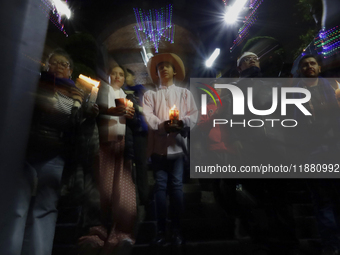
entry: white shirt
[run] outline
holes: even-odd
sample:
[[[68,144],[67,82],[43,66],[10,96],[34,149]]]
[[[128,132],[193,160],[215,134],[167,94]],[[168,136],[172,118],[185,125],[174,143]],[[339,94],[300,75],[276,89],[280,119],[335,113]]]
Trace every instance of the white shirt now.
[[[187,148],[187,139],[182,137],[180,134],[173,133],[167,134],[164,129],[163,125],[159,125],[165,121],[169,120],[169,111],[175,104],[179,112],[179,120],[183,121],[185,127],[193,128],[193,127],[197,121],[198,111],[193,96],[189,90],[184,88],[178,87],[173,84],[169,87],[163,86],[159,87],[158,91],[152,91],[150,90],[145,93],[143,99],[143,107],[146,120],[153,131],[153,136],[151,139],[151,153],[156,153],[162,155],[185,152]]]
[[[126,120],[124,116],[119,116],[101,115],[102,118],[108,119],[108,130],[105,132],[108,132],[108,141],[117,141],[117,136],[120,135],[125,135],[125,130]],[[115,100],[115,99],[120,98],[126,98],[126,95],[122,89],[116,90],[113,89],[112,86],[109,86],[109,93],[107,94],[108,98],[108,108],[112,107],[116,107]]]

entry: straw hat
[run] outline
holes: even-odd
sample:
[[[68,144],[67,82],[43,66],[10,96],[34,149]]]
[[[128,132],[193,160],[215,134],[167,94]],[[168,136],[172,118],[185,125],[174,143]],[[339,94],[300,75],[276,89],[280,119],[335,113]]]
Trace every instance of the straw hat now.
[[[175,54],[171,53],[164,53],[162,54],[158,54],[154,56],[149,60],[148,65],[148,69],[149,75],[154,83],[158,83],[159,78],[157,75],[157,65],[163,62],[168,62],[172,64],[176,74],[174,78],[179,81],[183,81],[185,77],[185,68],[183,63],[179,56]]]

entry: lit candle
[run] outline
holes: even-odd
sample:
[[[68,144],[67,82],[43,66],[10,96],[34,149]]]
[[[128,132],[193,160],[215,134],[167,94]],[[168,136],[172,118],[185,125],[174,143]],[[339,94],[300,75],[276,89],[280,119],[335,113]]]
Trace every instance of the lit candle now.
[[[100,81],[98,81],[94,80],[89,77],[83,76],[85,75],[80,74],[79,77],[82,81],[84,81],[89,84],[92,85],[92,88],[89,100],[89,103],[94,104],[96,101],[98,93],[98,87],[100,83]]]
[[[175,104],[169,111],[169,119],[171,124],[177,124],[177,123],[179,119],[179,111],[176,107]]]
[[[133,102],[127,99],[124,99],[125,106],[132,107],[133,107]]]

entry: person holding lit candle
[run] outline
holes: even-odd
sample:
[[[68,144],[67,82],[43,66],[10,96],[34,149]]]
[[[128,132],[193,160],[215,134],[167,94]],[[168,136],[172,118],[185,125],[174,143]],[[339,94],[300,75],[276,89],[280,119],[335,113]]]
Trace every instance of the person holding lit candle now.
[[[125,243],[131,246],[135,241],[133,233],[136,214],[136,205],[135,186],[132,177],[132,168],[130,163],[125,159],[124,155],[126,140],[126,127],[127,119],[133,119],[135,111],[130,101],[126,99],[126,95],[121,88],[124,83],[126,75],[125,67],[120,66],[116,66],[111,69],[110,76],[111,84],[109,85],[102,82],[98,93],[99,117],[98,123],[100,142],[98,170],[96,174],[100,196],[102,225],[98,226],[92,227],[88,236],[84,236],[79,239],[79,246],[88,244],[93,247],[97,247],[107,254],[111,253],[119,246]]]
[[[15,191],[8,189],[8,194],[16,194],[13,200],[17,205],[14,212],[9,208],[1,208],[0,219],[7,221],[0,237],[0,242],[6,244],[5,250],[0,249],[0,254],[25,254],[29,255],[48,254],[52,253],[53,242],[58,211],[57,206],[59,198],[63,171],[66,160],[70,158],[74,149],[73,144],[73,139],[76,134],[75,130],[80,124],[79,118],[80,108],[83,102],[83,92],[77,88],[71,78],[73,67],[72,59],[65,51],[58,49],[51,53],[46,63],[47,70],[41,73],[39,82],[35,96],[35,103],[23,171],[23,176],[18,176],[17,182],[20,183],[21,188]]]
[[[179,116],[179,112],[175,105],[169,110],[169,115],[170,125],[176,125],[178,124]]]
[[[143,103],[144,114],[151,130],[149,141],[149,150],[154,171],[155,181],[155,196],[157,216],[157,235],[153,242],[154,245],[165,245],[166,219],[167,211],[166,198],[168,192],[170,199],[170,205],[172,228],[172,244],[177,246],[182,244],[181,227],[181,217],[183,210],[183,196],[182,185],[184,156],[187,148],[187,140],[184,130],[193,126],[197,119],[197,108],[193,97],[189,90],[184,88],[179,87],[174,84],[175,80],[180,81],[184,80],[185,74],[185,70],[183,62],[177,55],[170,53],[156,55],[149,60],[148,65],[149,74],[155,84],[159,83],[158,91],[148,91],[144,94]]]

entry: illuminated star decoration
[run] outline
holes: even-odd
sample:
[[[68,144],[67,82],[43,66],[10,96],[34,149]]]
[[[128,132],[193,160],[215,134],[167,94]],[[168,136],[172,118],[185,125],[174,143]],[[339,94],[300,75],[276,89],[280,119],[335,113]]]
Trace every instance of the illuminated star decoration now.
[[[64,27],[64,25],[61,18],[61,14],[57,11],[57,8],[54,2],[49,0],[42,0],[40,1],[44,4],[39,6],[47,16],[49,16],[50,21],[67,37],[68,37],[68,35],[65,30]]]
[[[172,14],[173,8],[171,4],[158,10],[154,9],[147,11],[135,8],[133,9],[134,11],[137,23],[137,26],[134,27],[137,39],[140,45],[152,43],[155,49],[155,53],[158,53],[159,46],[160,40],[169,41],[170,43],[174,43],[174,39],[175,27],[172,21]]]
[[[314,40],[314,46],[316,51],[324,57],[322,58],[327,58],[329,57],[340,53],[340,30],[339,26],[336,26],[328,30],[325,30],[325,28],[322,28],[318,35]],[[304,53],[301,54],[304,55]]]
[[[238,37],[234,40],[233,45],[230,49],[230,53],[231,52],[238,46],[247,38],[249,34],[249,30],[252,25],[253,25],[257,18],[256,12],[260,5],[262,4],[263,0],[253,0],[251,1],[250,2],[249,9],[251,10],[250,14],[247,16],[244,22],[244,25],[239,29],[238,33]]]

